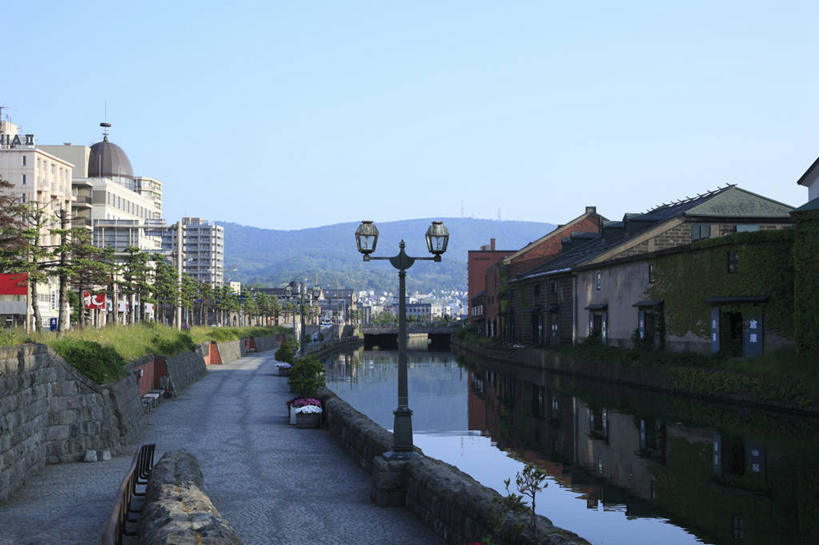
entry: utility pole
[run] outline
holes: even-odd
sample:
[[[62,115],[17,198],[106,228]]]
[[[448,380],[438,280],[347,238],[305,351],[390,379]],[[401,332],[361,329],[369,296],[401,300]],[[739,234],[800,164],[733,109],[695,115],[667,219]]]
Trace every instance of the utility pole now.
[[[178,289],[176,311],[176,326],[177,330],[181,330],[182,308],[181,309],[182,302],[181,298],[182,280],[182,256],[183,232],[181,218],[177,224],[177,287]]]

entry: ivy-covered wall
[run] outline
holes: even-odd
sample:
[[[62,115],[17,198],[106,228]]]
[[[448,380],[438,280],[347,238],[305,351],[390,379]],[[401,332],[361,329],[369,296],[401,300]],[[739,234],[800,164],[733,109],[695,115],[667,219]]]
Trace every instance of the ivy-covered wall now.
[[[667,331],[674,335],[683,336],[690,332],[701,337],[708,338],[711,306],[703,301],[708,297],[723,296],[768,296],[770,300],[764,305],[765,329],[787,338],[793,338],[794,286],[794,271],[792,253],[794,230],[787,230],[748,232],[695,242],[689,251],[657,257],[654,263],[655,281],[647,291],[647,299],[664,301]],[[739,270],[735,273],[728,273],[728,252],[738,252]],[[722,311],[741,310],[739,305],[734,309],[724,305]]]
[[[794,276],[794,326],[795,340],[800,351],[807,351],[819,353],[819,209],[793,213],[796,223],[793,250]]]

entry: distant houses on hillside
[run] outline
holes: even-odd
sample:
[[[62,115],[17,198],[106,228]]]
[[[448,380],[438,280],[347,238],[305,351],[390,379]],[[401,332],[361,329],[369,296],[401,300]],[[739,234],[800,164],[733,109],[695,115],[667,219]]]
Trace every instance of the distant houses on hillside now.
[[[816,301],[819,246],[819,198],[797,209],[731,184],[713,191],[660,206],[642,214],[625,214],[621,220],[609,221],[589,205],[584,213],[519,250],[498,252],[482,250],[469,253],[470,320],[482,334],[507,343],[550,346],[574,344],[588,339],[617,347],[640,347],[705,353],[724,352],[754,356],[780,348],[816,349],[816,320],[803,301]],[[819,168],[816,162],[798,182],[813,188],[819,178]]]

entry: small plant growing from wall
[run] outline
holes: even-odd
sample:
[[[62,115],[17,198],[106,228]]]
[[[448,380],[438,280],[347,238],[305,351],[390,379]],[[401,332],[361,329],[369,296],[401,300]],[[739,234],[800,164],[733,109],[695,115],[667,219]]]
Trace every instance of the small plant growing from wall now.
[[[527,465],[522,472],[517,473],[515,479],[516,485],[521,495],[531,500],[531,526],[534,530],[536,526],[536,514],[535,510],[536,504],[536,494],[548,486],[548,484],[545,480],[547,475],[544,472],[532,465]]]
[[[505,541],[501,533],[505,533],[507,538],[511,535],[518,536],[524,531],[525,527],[520,521],[511,522],[507,520],[506,529],[504,523],[507,514],[521,514],[529,510],[531,514],[531,528],[536,530],[536,523],[535,502],[537,493],[549,485],[545,480],[547,475],[539,469],[531,465],[527,465],[522,472],[518,472],[515,477],[515,483],[520,494],[515,493],[510,491],[511,479],[508,478],[504,480],[506,496],[494,499],[495,510],[490,516],[488,523],[489,534],[483,537],[479,545],[494,545],[498,543],[497,538],[501,542]],[[531,502],[530,509],[528,509],[524,497],[528,498]]]

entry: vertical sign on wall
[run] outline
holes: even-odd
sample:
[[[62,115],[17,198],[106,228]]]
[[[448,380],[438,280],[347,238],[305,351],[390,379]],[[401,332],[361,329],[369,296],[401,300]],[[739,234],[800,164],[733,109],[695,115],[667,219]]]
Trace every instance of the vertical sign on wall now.
[[[762,355],[764,350],[763,336],[764,338],[763,322],[762,315],[750,317],[743,322],[743,355],[747,357],[758,357]]]
[[[711,325],[710,329],[711,335],[711,352],[715,353],[719,352],[720,348],[719,317],[720,312],[719,307],[713,306],[711,310]]]
[[[639,337],[641,340],[645,338],[645,311],[641,309],[638,312],[638,317]]]

